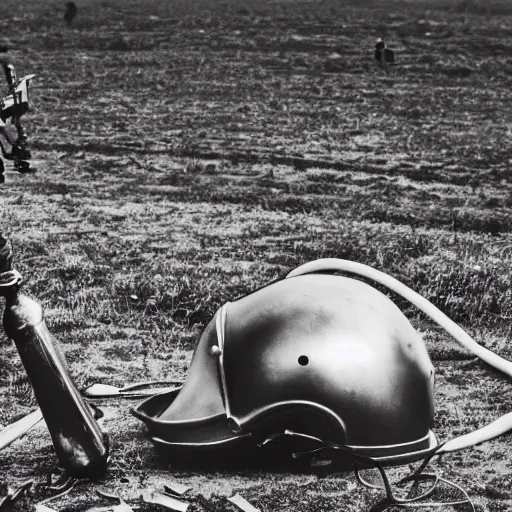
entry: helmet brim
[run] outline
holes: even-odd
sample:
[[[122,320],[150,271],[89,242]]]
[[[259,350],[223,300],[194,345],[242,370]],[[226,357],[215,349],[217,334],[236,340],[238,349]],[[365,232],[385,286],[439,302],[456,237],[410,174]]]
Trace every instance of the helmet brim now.
[[[168,455],[205,456],[209,454],[225,453],[232,452],[235,448],[240,456],[245,456],[259,449],[251,433],[243,434],[234,433],[229,429],[225,413],[221,413],[190,420],[164,420],[160,419],[161,414],[167,410],[180,392],[181,388],[156,395],[147,399],[132,409],[132,413],[146,425],[149,437],[159,451]],[[356,454],[376,460],[383,466],[391,466],[411,463],[422,460],[438,446],[438,442],[434,433],[430,430],[427,435],[420,439],[405,443],[381,446],[349,446]],[[300,451],[305,447],[299,439],[296,445],[296,450]]]

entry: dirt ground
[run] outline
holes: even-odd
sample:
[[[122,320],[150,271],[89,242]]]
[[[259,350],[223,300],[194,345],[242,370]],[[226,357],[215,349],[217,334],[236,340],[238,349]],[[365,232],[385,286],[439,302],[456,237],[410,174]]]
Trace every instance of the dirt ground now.
[[[3,231],[11,236],[16,250],[16,266],[25,278],[24,291],[42,302],[49,327],[61,343],[79,390],[96,381],[116,385],[148,379],[184,379],[199,334],[220,305],[285,274],[297,265],[317,258],[337,257],[366,263],[395,276],[429,299],[483,344],[509,359],[512,311],[512,110],[510,102],[512,75],[512,7],[505,1],[456,0],[322,1],[190,0],[81,0],[72,26],[64,24],[64,2],[1,0],[0,37],[19,75],[36,73],[32,93],[33,108],[25,118],[37,173],[23,176],[9,170],[0,191]],[[191,511],[236,510],[225,498],[238,492],[263,512],[369,510],[382,494],[359,487],[351,473],[319,475],[295,468],[186,467],[160,459],[141,425],[128,411],[137,401],[102,400],[105,416],[100,422],[111,438],[111,457],[107,474],[97,482],[81,481],[66,495],[47,504],[59,511],[110,506],[95,490],[116,490],[134,508],[151,509],[140,501],[141,491],[175,481],[190,485]],[[409,305],[393,296],[421,332],[436,370],[436,416],[432,427],[441,441],[482,426],[510,410],[512,387],[503,376],[476,361]],[[480,512],[512,509],[512,468],[509,438],[503,437],[432,464],[435,471],[465,487]],[[44,483],[56,459],[44,424],[0,453],[0,494],[28,478]],[[34,409],[35,401],[14,345],[2,334],[0,341],[0,428]],[[377,66],[372,51],[379,36],[395,51],[397,64],[385,71]],[[31,510],[36,501],[55,493],[40,486],[13,506],[13,510]]]

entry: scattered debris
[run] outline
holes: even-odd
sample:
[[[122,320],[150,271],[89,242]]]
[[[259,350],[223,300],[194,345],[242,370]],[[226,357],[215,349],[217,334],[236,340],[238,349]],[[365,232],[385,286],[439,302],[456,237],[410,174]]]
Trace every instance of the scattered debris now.
[[[45,499],[41,501],[35,506],[42,505],[60,497],[64,496],[70,492],[74,487],[78,480],[75,478],[65,475],[63,484],[59,486],[48,487],[49,489],[62,491],[55,495]],[[59,482],[63,479],[61,478]]]
[[[70,482],[70,478],[68,474],[61,468],[57,466],[54,466],[47,476],[47,482],[45,486],[50,489],[59,492],[67,488]]]
[[[175,483],[173,483],[169,485],[164,485],[164,489],[166,493],[180,496],[191,490],[191,487],[183,484]]]
[[[121,500],[120,496],[117,495],[103,490],[97,489],[96,491],[99,496],[109,499],[121,501]]]
[[[127,398],[132,397],[142,397],[149,396],[173,390],[176,387],[169,387],[170,385],[177,384],[181,385],[181,382],[153,381],[149,381],[125,386],[121,388],[112,385],[96,383],[84,390],[83,395],[89,398],[104,398],[123,397]],[[160,385],[168,387],[157,387]]]
[[[133,509],[124,501],[120,498],[116,498],[121,502],[117,505],[113,506],[95,507],[87,509],[87,512],[133,512]]]
[[[53,509],[44,505],[44,504],[39,503],[35,505],[35,512],[56,512],[55,509]]]
[[[0,432],[0,450],[8,446],[16,440],[24,435],[38,423],[43,419],[41,410],[39,408],[26,416],[8,426],[1,431]]]
[[[119,396],[121,393],[121,388],[115,386],[104,384],[99,383],[95,383],[84,390],[83,395],[89,398],[106,398]]]
[[[189,504],[166,494],[154,491],[147,491],[142,492],[142,498],[145,503],[148,503],[160,505],[174,511],[180,512],[184,512],[189,508]]]
[[[14,489],[8,488],[7,495],[0,500],[0,509],[10,506],[22,493],[28,490],[33,486],[34,482],[33,480],[29,480],[24,482]]]
[[[94,419],[97,420],[104,418],[105,414],[103,410],[99,407],[96,405],[92,403],[88,403],[89,407],[90,407],[93,414]]]
[[[120,504],[112,508],[113,512],[133,512],[133,510],[126,502],[121,499],[120,500]]]
[[[240,509],[245,512],[260,512],[259,509],[258,509],[253,506],[246,500],[241,496],[237,493],[235,496],[228,498],[228,502],[229,501]]]

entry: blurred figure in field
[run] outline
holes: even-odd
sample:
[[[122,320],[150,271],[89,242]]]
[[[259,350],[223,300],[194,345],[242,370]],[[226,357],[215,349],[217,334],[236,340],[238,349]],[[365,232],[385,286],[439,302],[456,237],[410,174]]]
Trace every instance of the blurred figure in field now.
[[[385,68],[389,65],[395,64],[395,56],[393,50],[387,48],[385,44],[381,38],[379,38],[375,47],[375,58],[381,67]]]
[[[77,14],[77,7],[75,3],[71,1],[66,4],[66,10],[64,15],[64,19],[68,25],[71,25]]]

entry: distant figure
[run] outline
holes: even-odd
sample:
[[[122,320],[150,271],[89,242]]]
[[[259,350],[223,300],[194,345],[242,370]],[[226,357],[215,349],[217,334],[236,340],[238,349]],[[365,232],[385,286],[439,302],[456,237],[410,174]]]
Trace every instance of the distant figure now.
[[[393,50],[387,48],[384,42],[379,38],[375,47],[375,58],[382,67],[386,67],[387,65],[395,63],[395,58]]]
[[[75,3],[71,1],[66,4],[66,10],[64,16],[64,18],[68,25],[71,25],[77,14],[77,7]]]

